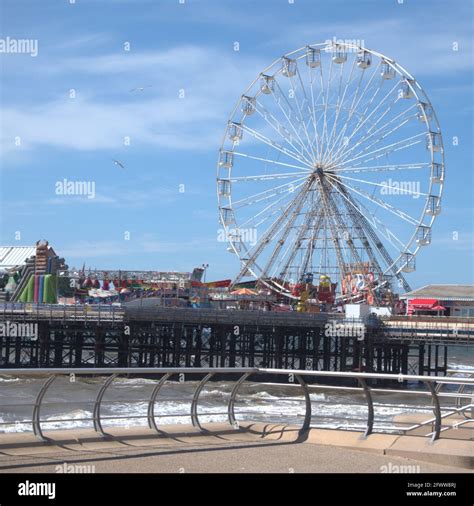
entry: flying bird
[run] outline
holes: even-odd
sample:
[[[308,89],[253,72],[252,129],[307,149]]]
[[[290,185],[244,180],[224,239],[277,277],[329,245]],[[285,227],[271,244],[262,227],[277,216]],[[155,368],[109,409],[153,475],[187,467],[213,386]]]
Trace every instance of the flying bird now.
[[[116,165],[122,168],[123,169],[125,169],[125,165],[121,162],[118,160],[113,159],[115,165]]]
[[[147,86],[134,88],[129,91],[132,92],[139,91],[143,91],[147,88],[149,88],[152,86],[150,85]]]

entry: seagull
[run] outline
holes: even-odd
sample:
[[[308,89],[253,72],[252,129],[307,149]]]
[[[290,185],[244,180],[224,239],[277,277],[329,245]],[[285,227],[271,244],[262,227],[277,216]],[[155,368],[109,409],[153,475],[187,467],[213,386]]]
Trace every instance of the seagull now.
[[[132,92],[139,91],[143,91],[147,88],[153,87],[150,85],[147,86],[134,88],[129,91]]]
[[[123,169],[125,169],[125,167],[123,163],[118,160],[113,159],[115,165],[116,165],[122,168]]]

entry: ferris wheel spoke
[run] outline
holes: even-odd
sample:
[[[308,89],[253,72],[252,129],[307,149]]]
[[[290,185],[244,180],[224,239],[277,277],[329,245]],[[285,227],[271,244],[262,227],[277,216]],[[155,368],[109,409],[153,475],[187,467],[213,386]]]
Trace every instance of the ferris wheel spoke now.
[[[361,150],[355,153],[355,156],[362,154],[373,146],[385,139],[398,130],[404,126],[412,119],[417,116],[414,115],[406,118],[390,130],[385,132],[373,142]],[[362,137],[361,140],[345,153],[345,158],[358,147],[363,145],[371,138],[378,134],[388,126],[388,122],[384,127],[374,132],[366,137]]]
[[[290,173],[277,173],[273,174],[253,175],[249,176],[231,177],[230,176],[229,181],[233,183],[238,182],[267,180],[280,179],[284,179],[292,177],[300,176],[303,174],[300,172],[292,172]]]
[[[325,90],[324,81],[323,67],[322,62],[319,66],[319,71],[320,91],[320,95],[322,99],[322,105],[323,111],[326,106]],[[319,154],[319,158],[321,158],[323,151],[323,127],[321,127],[321,135],[318,140],[317,151]],[[317,121],[317,125],[316,126],[318,132],[319,121],[324,117],[322,113]]]
[[[384,274],[389,272],[401,282],[406,292],[411,290],[410,286],[406,281],[404,277],[398,269],[397,271],[396,260],[394,261],[392,257],[380,240],[375,230],[381,233],[393,247],[396,251],[398,247],[394,245],[390,238],[392,238],[397,241],[402,246],[397,250],[402,252],[405,247],[395,234],[388,229],[384,224],[373,215],[360,203],[357,204],[366,210],[366,214],[360,213],[360,222],[368,237],[372,242],[387,266]],[[381,224],[384,232],[379,230],[376,221]],[[369,217],[372,217],[372,223],[369,223]],[[347,195],[350,201],[352,200],[351,196]]]
[[[249,134],[256,139],[277,150],[287,156],[311,168],[311,165],[307,162],[305,158],[300,157],[297,152],[293,152],[287,149],[276,142],[268,138],[262,134],[250,128],[243,124],[241,127],[243,131]]]
[[[407,108],[402,111],[380,127],[373,131],[373,130],[381,121],[392,109],[398,102],[394,101],[390,105],[378,119],[367,130],[368,134],[372,135],[384,130],[388,125],[401,118],[406,114],[415,108],[417,108],[417,103],[413,104]],[[411,119],[417,116],[416,114],[408,117]]]
[[[357,187],[352,186],[345,182],[339,180],[338,183],[352,191],[362,196],[368,200],[374,203],[395,215],[400,218],[406,221],[412,225],[418,225],[418,221],[406,213],[378,198],[372,195]],[[330,176],[327,177],[330,178]]]
[[[319,185],[320,193],[325,215],[326,222],[329,226],[330,238],[333,244],[335,251],[337,259],[338,264],[342,275],[344,276],[346,273],[346,263],[342,251],[336,226],[333,219],[332,211],[329,204],[327,192],[324,182],[320,176],[319,181]]]
[[[356,63],[356,59],[354,58],[350,73],[347,79],[344,91],[339,103],[340,93],[339,91],[338,98],[338,103],[336,107],[336,112],[332,128],[330,137],[328,143],[328,157],[331,150],[331,148],[334,141],[334,137],[337,127],[337,125],[340,114],[341,109],[345,99],[349,84],[351,82]],[[343,66],[341,66],[341,83],[342,81],[342,74]],[[322,163],[326,163],[326,158],[324,158]]]
[[[410,170],[425,169],[432,166],[430,162],[420,162],[422,163],[406,164],[393,164],[373,166],[369,166],[341,168],[337,168],[331,169],[331,172],[338,174],[341,172],[345,173],[348,172],[382,172],[389,171]]]
[[[282,281],[284,287],[285,279],[292,273],[290,272],[285,273],[280,267],[282,263],[287,257],[290,253],[290,250],[294,250],[294,249],[298,250],[296,243],[289,242],[286,248],[282,255],[277,259],[279,261],[275,265],[271,271],[268,276],[270,279],[277,278]]]
[[[279,262],[274,271],[274,275],[278,274],[285,282],[290,274],[291,265],[298,251],[303,243],[306,232],[311,229],[311,223],[315,216],[316,213],[313,209],[311,212],[307,213],[305,221],[299,230],[298,234],[296,238],[293,242],[290,242],[289,247],[287,251],[288,256],[283,267],[280,269],[281,264],[285,258],[285,256],[282,257]],[[320,212],[319,207],[318,210]]]
[[[310,271],[308,266],[312,265],[315,246],[317,243],[317,238],[322,227],[324,220],[324,216],[321,210],[315,218],[315,223],[312,229],[311,237],[307,244],[303,260],[298,268],[297,273],[297,279],[301,280],[305,273]],[[293,262],[295,258],[291,258],[291,262]]]
[[[349,139],[351,139],[360,129],[379,109],[392,94],[395,90],[396,91],[401,82],[399,79],[394,85],[383,97],[371,111],[367,116],[367,114],[375,99],[378,94],[382,89],[383,80],[381,80],[376,92],[367,103],[365,108],[359,119],[359,122],[355,126],[353,131]],[[398,94],[395,101],[396,103],[399,99]]]
[[[314,79],[312,68],[310,66],[310,82],[311,102],[308,98],[305,90],[302,77],[298,68],[297,72],[303,91],[306,100],[310,118],[313,126],[314,134],[311,144],[314,153],[314,148],[316,148],[315,159],[320,160],[321,158],[320,145],[319,147],[320,139],[319,130],[318,126],[321,118],[316,119],[316,104],[319,99],[323,96],[324,89],[321,88],[315,102],[313,87],[313,83]]]
[[[271,95],[273,98],[275,103],[278,107],[280,111],[283,115],[286,122],[293,132],[294,133],[290,135],[295,135],[299,146],[301,146],[302,150],[306,152],[307,156],[309,157],[308,160],[312,160],[312,153],[308,149],[308,147],[304,140],[301,138],[300,133],[291,118],[293,117],[298,125],[300,121],[297,113],[290,102],[281,89],[281,88],[277,82]],[[282,102],[288,106],[288,111],[283,107]]]
[[[292,135],[286,128],[282,126],[280,122],[257,100],[255,110],[265,121],[272,129],[276,131],[285,142],[290,145],[294,152],[298,154],[301,158],[305,160],[307,164],[311,163],[309,159],[304,155],[304,145],[299,142],[297,138],[296,140]],[[296,144],[302,149],[300,150],[294,145]]]
[[[332,193],[328,192],[328,200],[333,210],[332,214],[339,234],[343,233],[342,234],[345,244],[344,250],[347,250],[347,255],[355,259],[356,263],[360,265],[363,263],[353,241],[353,235],[350,231],[352,227],[347,225],[342,218],[342,214],[336,201],[333,197]],[[350,266],[350,260],[349,263]],[[347,264],[346,267],[347,270]]]
[[[257,203],[262,201],[273,197],[282,193],[287,193],[289,194],[293,192],[295,188],[294,183],[304,180],[306,180],[306,177],[302,177],[290,182],[268,189],[238,200],[237,201],[233,201],[233,205],[237,208],[246,206]],[[292,187],[293,191],[288,188]],[[263,198],[256,198],[261,197]]]
[[[307,154],[310,160],[314,159],[314,153],[310,152],[308,148],[308,144],[302,139],[298,130],[288,114],[283,107],[281,103],[282,98],[288,105],[295,119],[299,125],[300,130],[302,126],[305,130],[304,120],[298,117],[298,115],[289,101],[281,89],[281,88],[277,82],[274,92],[270,94],[273,96],[276,103],[285,117],[288,124],[291,128],[299,141],[299,143]],[[278,91],[279,97],[277,97],[276,91]],[[307,136],[307,141],[310,142],[308,135]]]
[[[273,251],[263,270],[262,275],[264,277],[268,277],[268,273],[271,269],[282,249],[284,244],[288,237],[298,217],[305,202],[306,198],[306,193],[303,198],[299,199],[298,203],[292,211],[288,220],[280,233],[275,234],[275,239],[279,238]]]
[[[333,59],[331,58],[328,81],[327,83],[327,87],[324,108],[323,121],[323,125],[321,139],[321,144],[325,143],[324,142],[325,134],[327,138],[327,111],[329,99],[330,87],[332,80]],[[325,149],[323,152],[323,145],[321,146],[321,150],[323,158],[325,154]]]
[[[396,186],[391,186],[386,184],[374,182],[346,176],[338,175],[335,177],[353,181],[360,182],[373,186],[384,188],[388,190],[396,190],[403,194],[423,196],[427,196],[429,194],[417,191],[414,192],[407,189],[401,189]]]
[[[277,278],[283,281],[283,285],[292,274],[292,267],[290,262],[288,270],[283,269],[281,268],[282,264],[285,260],[288,262],[293,252],[295,252],[295,257],[300,248],[301,245],[298,246],[294,240],[292,241],[288,241],[288,245],[283,253],[278,259],[278,261],[273,268],[272,272],[270,274],[270,278]],[[293,283],[294,279],[290,278]]]
[[[296,83],[295,85],[294,77],[289,77],[294,96],[294,99],[298,109],[300,118],[301,124],[305,133],[309,148],[311,151],[313,161],[316,157],[316,154],[313,148],[313,142],[309,134],[307,122],[310,123],[312,119],[311,113],[306,121],[303,113],[302,105],[298,99],[298,92],[297,94],[298,87]],[[302,103],[306,103],[309,111],[309,102],[307,97],[306,92],[301,79],[298,66],[296,66],[296,74],[298,77],[301,84],[301,90],[303,94],[303,98]],[[280,88],[278,85],[277,83],[278,88]]]
[[[351,135],[348,137],[346,146],[344,146],[343,150],[335,154],[335,160],[333,157],[332,162],[336,163],[344,156],[349,144],[352,139],[359,131],[362,127],[372,116],[397,88],[400,82],[399,80],[392,88],[372,110],[370,114],[366,115],[374,98],[374,97],[370,100],[366,108],[362,114],[360,119],[358,123],[352,131]],[[381,89],[379,86],[378,91]],[[398,98],[394,101],[397,102]]]
[[[249,251],[250,255],[245,264],[239,273],[234,284],[238,283],[242,278],[247,269],[255,265],[258,258],[275,233],[286,219],[294,206],[297,205],[300,200],[305,198],[306,190],[308,183],[307,181],[306,183],[294,199],[286,205],[285,209],[270,226],[269,226],[255,246]]]
[[[317,159],[320,159],[319,142],[319,133],[317,125],[318,125],[318,121],[316,119],[316,103],[320,98],[323,92],[322,88],[315,100],[314,93],[314,89],[313,85],[314,79],[314,72],[311,66],[309,71],[310,75],[310,85],[311,103],[310,110],[312,118],[315,135],[312,145],[316,148],[316,153]]]
[[[357,123],[351,126],[351,134],[345,138],[343,143],[340,142],[339,145],[332,155],[332,160],[336,159],[343,154],[349,148],[351,139],[355,136],[366,121],[371,118],[366,114],[382,89],[382,84],[383,84],[380,80],[378,85],[373,93],[371,99],[367,103],[364,110],[359,113]],[[394,86],[385,96],[382,101],[378,103],[377,108],[382,104],[385,99],[389,96],[395,87]],[[357,109],[362,98],[362,95],[355,106],[356,110]],[[346,128],[348,128],[352,119],[352,117],[348,119]]]
[[[325,128],[326,139],[322,138],[323,143],[325,144],[326,148],[325,152],[323,152],[320,161],[322,164],[327,156],[328,148],[330,144],[330,137],[329,130],[333,128],[334,126],[334,120],[338,111],[340,96],[340,89],[342,85],[342,75],[344,64],[340,64],[339,89],[338,93],[335,92],[328,97],[328,105],[326,117],[325,118],[323,114],[323,118],[326,122],[326,130]],[[323,133],[324,131],[324,121],[323,123]],[[331,128],[331,123],[333,127]],[[335,104],[332,102],[336,102]]]
[[[285,281],[290,273],[291,265],[297,253],[304,241],[306,233],[311,230],[311,224],[317,214],[321,213],[321,206],[319,201],[311,205],[311,209],[306,212],[304,221],[300,227],[294,240],[290,241],[287,249],[284,254],[280,259],[278,263],[274,268],[273,275],[281,277]],[[285,265],[281,269],[279,268],[285,260]]]
[[[375,146],[384,140],[392,134],[397,131],[410,121],[410,118],[408,118],[390,130],[386,132],[371,143],[361,150],[355,153],[355,158],[357,158],[371,148]],[[350,152],[354,150],[357,147],[363,145],[367,141],[367,137],[352,147],[352,149],[346,152],[345,157],[340,160],[341,165],[344,161],[344,159],[350,156]]]
[[[383,270],[370,244],[369,238],[364,230],[360,213],[357,212],[349,205],[353,203],[348,199],[344,197],[343,203],[349,215],[349,219],[352,221],[353,227],[357,232],[358,238],[362,245],[370,260],[371,269],[372,268],[376,271],[379,276],[383,276]],[[340,198],[346,196],[341,192],[339,190],[338,194]],[[336,189],[338,188],[334,185],[333,185]]]
[[[417,105],[414,104],[400,113],[377,129],[377,130],[371,132],[372,128],[377,125],[382,118],[382,115],[377,122],[368,129],[366,133],[370,134],[363,137],[346,152],[346,154],[353,151],[357,147],[365,142],[369,139],[381,132],[382,132],[390,125],[394,122],[402,118],[406,114],[412,110]],[[403,124],[407,124],[405,120],[408,120],[416,117],[416,113],[415,115],[410,116],[404,120]],[[393,102],[386,112],[393,106],[396,102]]]
[[[360,218],[360,222],[363,229],[366,229],[364,222],[369,223],[369,218],[370,216],[372,226],[388,241],[395,250],[400,249],[404,250],[405,244],[379,220],[364,206],[358,201],[352,198],[337,185],[330,181],[330,183],[343,198],[347,203],[351,205],[358,214]],[[383,246],[381,242],[374,233],[368,233],[367,238],[371,240],[375,247],[379,252],[386,265],[390,268],[394,263],[390,256]],[[379,223],[384,230],[380,230],[376,224]],[[392,242],[394,241],[398,242],[398,246]],[[361,208],[365,211],[366,212],[362,212]]]
[[[243,228],[251,225],[255,228],[257,228],[270,219],[277,213],[279,213],[285,206],[285,204],[272,210],[276,206],[289,197],[290,193],[283,192],[282,191],[283,195],[269,204],[261,210],[255,213],[242,223],[241,227]],[[264,214],[267,213],[264,218],[259,221],[255,221]],[[305,182],[302,182],[294,188],[297,189],[302,186]]]
[[[284,162],[280,162],[275,160],[272,160],[267,158],[259,157],[240,152],[234,151],[233,150],[233,154],[239,156],[250,159],[264,162],[286,167],[301,169],[302,170],[307,171],[307,167],[302,166],[298,165],[289,164]]]
[[[359,97],[359,93],[360,89],[363,78],[365,74],[365,70],[363,70],[356,89],[354,93],[353,98],[346,121],[336,139],[331,149],[331,157],[333,152],[338,153],[340,149],[344,149],[345,145],[344,137],[348,127],[357,109],[359,104],[364,96],[371,85],[380,68],[380,62],[375,69],[371,76],[368,80],[364,89]]]
[[[379,153],[377,156],[364,160],[359,163],[365,163],[370,160],[375,159],[390,153],[403,149],[405,149],[421,142],[421,140],[414,141],[422,136],[425,137],[426,133],[420,133],[396,142],[365,154],[346,160],[339,165],[343,168],[345,164],[361,159],[363,159],[374,154]]]

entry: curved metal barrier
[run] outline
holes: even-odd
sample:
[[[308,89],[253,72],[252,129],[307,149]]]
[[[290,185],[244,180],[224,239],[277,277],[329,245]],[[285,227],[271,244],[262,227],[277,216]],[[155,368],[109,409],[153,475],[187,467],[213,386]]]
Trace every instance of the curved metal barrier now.
[[[107,389],[117,376],[115,372],[106,380],[98,392],[96,400],[94,404],[93,419],[94,427],[95,431],[99,433],[104,436],[106,435],[102,427],[100,412],[102,400]]]
[[[466,419],[455,424],[455,428],[473,422],[472,417],[467,417],[466,412],[474,409],[474,400],[471,394],[465,394],[465,386],[474,387],[474,371],[460,371],[466,373],[461,378],[450,373],[445,377],[436,377],[371,373],[292,370],[255,368],[110,368],[52,369],[12,369],[0,370],[0,375],[23,377],[43,375],[47,376],[38,393],[34,402],[30,424],[36,437],[43,442],[49,441],[43,432],[42,424],[71,421],[71,419],[41,420],[41,407],[57,403],[43,402],[50,387],[58,377],[76,375],[105,377],[93,401],[93,418],[72,419],[76,421],[92,421],[94,430],[102,436],[107,436],[103,426],[104,421],[112,419],[132,419],[145,418],[149,428],[160,434],[164,432],[158,428],[155,408],[164,385],[175,375],[192,375],[192,378],[202,377],[192,395],[189,413],[180,413],[160,416],[175,416],[190,417],[192,425],[201,431],[206,431],[199,419],[200,414],[205,416],[226,415],[229,424],[235,429],[240,428],[235,411],[235,405],[243,384],[251,378],[263,379],[276,377],[284,381],[270,381],[274,385],[290,385],[300,388],[302,395],[295,400],[304,401],[305,408],[300,433],[304,433],[312,427],[312,422],[315,417],[312,411],[312,404],[330,401],[311,400],[310,390],[331,390],[363,394],[366,402],[367,415],[362,429],[364,439],[375,432],[397,432],[407,433],[412,430],[431,425],[431,432],[425,435],[433,441],[439,439],[442,432],[454,426],[443,426],[443,420],[452,415],[463,415]],[[106,402],[123,402],[123,399],[105,400],[106,393],[118,376],[131,374],[160,376],[153,388],[150,396],[143,401],[134,399],[128,402],[145,402],[147,406],[147,414],[143,416],[110,416],[104,417],[101,413],[101,407]],[[382,427],[375,427],[374,393],[401,393],[426,397],[432,404],[421,408],[433,411],[434,416],[422,422],[403,427],[398,426]],[[228,399],[225,412],[198,413],[200,396],[204,388],[209,381],[217,378],[234,383]],[[398,389],[390,388],[396,381],[400,383],[413,382],[424,384],[427,389]],[[351,380],[358,386],[324,385],[324,378]],[[373,380],[389,382],[389,388],[376,388],[369,385]],[[441,392],[444,385],[451,385],[458,388],[453,392]],[[448,399],[455,402],[455,407],[441,405],[441,399]],[[0,405],[0,410],[9,406],[18,407],[20,404]],[[14,422],[1,422],[0,426],[16,424]],[[318,384],[310,384],[310,379],[319,379]],[[364,420],[348,415],[345,419]],[[469,403],[462,405],[462,399],[467,399]],[[268,381],[254,385],[269,385]],[[282,419],[276,419],[274,423],[282,423]],[[353,426],[347,425],[339,427],[346,429]],[[61,405],[71,404],[73,402],[65,401]],[[179,398],[174,400],[182,401],[187,399]],[[246,414],[242,410],[239,415]],[[359,425],[355,430],[361,430]]]
[[[198,385],[194,394],[191,404],[191,415],[192,425],[199,428],[202,432],[204,430],[201,425],[199,421],[197,409],[198,405],[199,396],[205,385],[214,375],[214,373],[208,373],[204,378]]]
[[[43,434],[41,426],[40,412],[42,401],[49,387],[56,379],[57,375],[51,375],[46,381],[41,388],[36,398],[35,403],[33,409],[32,420],[33,431],[36,437],[42,441],[47,441]]]
[[[168,380],[171,375],[170,373],[166,373],[158,382],[154,388],[148,404],[148,415],[147,419],[149,428],[153,429],[157,432],[160,432],[157,426],[155,416],[155,405],[157,397],[164,383]]]

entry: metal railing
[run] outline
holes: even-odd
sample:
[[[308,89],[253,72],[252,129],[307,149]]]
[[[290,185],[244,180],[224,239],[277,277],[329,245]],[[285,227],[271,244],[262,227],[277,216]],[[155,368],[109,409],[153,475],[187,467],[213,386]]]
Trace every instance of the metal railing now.
[[[0,371],[1,376],[28,377],[47,376],[38,393],[33,404],[0,404],[0,410],[6,407],[33,406],[31,421],[25,421],[31,424],[35,435],[42,442],[48,441],[43,432],[42,424],[55,422],[80,421],[93,421],[94,431],[106,437],[102,422],[111,419],[133,419],[146,418],[149,428],[161,433],[156,421],[156,407],[162,387],[176,375],[181,379],[188,375],[193,377],[204,376],[199,382],[193,394],[189,413],[166,415],[161,414],[158,416],[190,416],[192,425],[200,430],[205,431],[200,422],[198,409],[200,396],[207,382],[216,377],[234,383],[224,412],[200,413],[206,416],[226,414],[229,424],[235,428],[239,428],[235,410],[237,396],[244,382],[256,376],[270,377],[287,377],[285,385],[300,386],[305,406],[300,434],[305,432],[312,426],[312,404],[332,401],[310,400],[310,390],[332,390],[364,395],[367,411],[363,433],[364,438],[375,432],[400,432],[404,433],[427,426],[431,426],[431,431],[425,435],[433,441],[439,439],[442,432],[474,422],[474,370],[450,370],[446,377],[433,377],[412,375],[373,373],[316,371],[254,368],[100,368],[62,369],[58,368],[40,369],[6,369]],[[98,376],[106,377],[93,401],[93,416],[89,417],[69,419],[41,420],[41,410],[43,406],[55,404],[65,405],[72,404],[76,405],[85,401],[43,402],[45,396],[53,382],[59,377],[71,377],[71,375]],[[101,413],[101,408],[104,403],[123,402],[123,399],[104,401],[104,394],[118,376],[131,374],[138,375],[160,375],[149,398],[129,401],[130,402],[147,402],[147,414],[143,416],[139,415],[117,415],[104,417]],[[420,409],[433,410],[433,416],[419,423],[401,422],[409,427],[394,426],[384,427],[374,427],[375,415],[373,395],[380,393],[394,393],[409,396],[425,396],[431,401],[431,406],[419,406]],[[425,384],[426,390],[413,389],[375,388],[368,384],[374,380],[393,383],[419,382]],[[329,384],[308,384],[304,379],[317,378],[321,381],[325,379],[355,380],[359,386],[349,386]],[[443,419],[457,414],[464,416],[464,420],[442,427]],[[455,407],[440,405],[445,398],[455,402]],[[441,392],[442,388],[448,385],[458,387],[456,391]],[[282,385],[281,382],[271,381],[256,385]],[[0,422],[0,425],[14,425],[19,422]],[[473,389],[470,394],[465,392],[467,385]],[[336,428],[347,429],[351,425],[341,425]],[[347,415],[346,419],[361,420]],[[467,403],[462,406],[462,399],[467,399]],[[238,415],[250,413],[239,411]],[[172,399],[166,398],[166,401],[183,399]],[[460,373],[461,377],[453,376]]]
[[[85,322],[90,321],[99,322],[122,322],[124,315],[124,309],[120,306],[105,304],[83,305],[76,304],[72,305],[29,303],[8,302],[0,304],[0,318],[4,320],[11,318],[29,320],[33,319],[38,320],[50,320],[78,321]]]
[[[445,342],[450,341],[462,344],[472,344],[474,341],[474,318],[432,317],[391,316],[380,318],[385,330],[385,335],[400,339],[410,339],[414,341],[419,340],[437,342]]]

